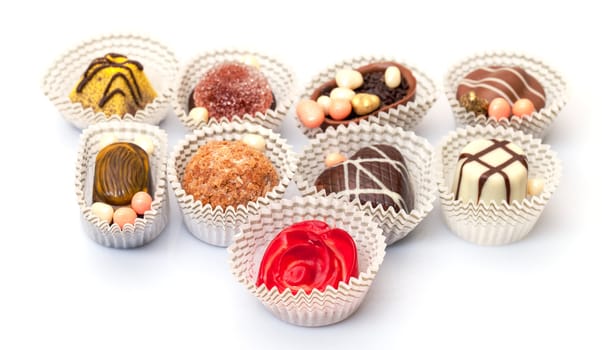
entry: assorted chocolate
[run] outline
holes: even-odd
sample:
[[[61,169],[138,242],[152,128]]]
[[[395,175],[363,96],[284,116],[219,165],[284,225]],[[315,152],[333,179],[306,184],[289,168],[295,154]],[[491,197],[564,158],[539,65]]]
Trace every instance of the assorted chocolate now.
[[[485,139],[478,139],[471,142],[463,148],[459,156],[452,187],[455,194],[455,199],[465,202],[484,203],[505,201],[510,204],[513,200],[521,201],[527,196],[528,176],[528,167],[527,158],[524,152],[519,146],[507,140]]]
[[[90,107],[96,112],[104,112],[107,116],[114,115],[122,116],[127,113],[134,115],[138,110],[142,109],[156,98],[157,94],[145,74],[141,63],[118,53],[108,53],[102,57],[96,58],[90,63],[77,84],[70,94],[69,97],[73,103],[81,103],[84,108]]]
[[[124,205],[130,202],[135,193],[141,191],[148,192],[150,185],[150,168],[148,155],[144,149],[134,143],[126,142],[117,142],[109,145],[100,150],[96,158],[94,177],[93,202],[103,202],[112,205]]]
[[[512,66],[490,66],[479,68],[471,72],[460,81],[456,93],[456,97],[460,103],[467,111],[471,111],[478,115],[485,115],[499,120],[513,116],[520,117],[530,115],[544,107],[546,103],[546,95],[543,87],[535,78],[520,67]]]
[[[115,141],[115,135],[107,134],[100,140],[102,147],[96,157],[94,172],[93,193],[93,202],[91,206],[91,212],[105,222],[117,224],[122,230],[125,224],[133,225],[139,216],[144,216],[145,212],[151,209],[152,197],[149,193],[151,186],[151,178],[149,157],[147,151],[136,143]],[[135,139],[152,152],[152,143],[147,136],[141,135]]]
[[[388,145],[380,144],[362,148],[355,153],[352,157],[326,169],[318,176],[314,183],[318,191],[325,190],[327,194],[332,192],[341,194],[350,200],[359,199],[360,203],[368,203],[375,208],[380,204],[385,210],[391,207],[396,211],[404,211],[409,214],[413,209],[415,198],[412,182],[404,158],[398,149]]]
[[[377,62],[354,69],[344,69],[337,72],[334,79],[325,83],[314,91],[309,99],[301,100],[297,106],[297,115],[301,123],[308,128],[320,127],[324,129],[330,125],[339,125],[351,122],[357,122],[381,111],[387,110],[414,100],[416,88],[416,79],[407,68],[395,62]]]

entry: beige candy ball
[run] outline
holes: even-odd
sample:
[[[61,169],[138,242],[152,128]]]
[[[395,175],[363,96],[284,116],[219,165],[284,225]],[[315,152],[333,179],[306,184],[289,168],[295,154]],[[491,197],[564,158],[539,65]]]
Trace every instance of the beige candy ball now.
[[[321,95],[316,101],[322,108],[325,114],[328,114],[331,104],[331,99],[330,97],[325,95]]]
[[[119,141],[119,140],[116,135],[111,133],[107,133],[102,135],[99,141],[99,150],[102,149],[111,144]]]
[[[259,62],[256,56],[252,55],[246,55],[242,57],[242,63],[255,67],[259,69],[260,67],[260,66]]]
[[[341,99],[350,100],[354,97],[356,93],[351,89],[343,87],[338,87],[334,89],[330,92],[330,96],[331,100],[334,99]]]
[[[361,73],[355,70],[349,69],[343,69],[336,72],[335,79],[338,87],[342,87],[351,89],[355,89],[359,87],[363,84],[363,77]]]
[[[92,214],[98,217],[102,220],[105,221],[110,224],[112,223],[113,217],[114,212],[113,207],[103,202],[94,202],[91,207],[91,210]]]
[[[243,142],[249,146],[261,152],[265,150],[266,146],[266,142],[264,138],[260,135],[254,134],[245,134],[242,139]]]
[[[529,195],[536,196],[542,193],[544,188],[544,180],[540,178],[532,178],[528,180],[527,189]]]
[[[154,144],[152,139],[147,135],[137,135],[134,140],[134,143],[139,146],[146,151],[148,155],[152,154],[154,150]]]
[[[208,120],[208,110],[204,107],[196,107],[189,111],[189,117],[195,121],[196,122],[202,122],[206,123]]]
[[[327,167],[331,167],[341,163],[347,160],[347,158],[342,154],[338,152],[332,152],[334,153],[327,154],[325,158],[324,162]]]
[[[401,73],[398,67],[394,66],[390,66],[385,70],[384,77],[385,83],[388,87],[392,89],[397,87],[400,85],[401,81]]]

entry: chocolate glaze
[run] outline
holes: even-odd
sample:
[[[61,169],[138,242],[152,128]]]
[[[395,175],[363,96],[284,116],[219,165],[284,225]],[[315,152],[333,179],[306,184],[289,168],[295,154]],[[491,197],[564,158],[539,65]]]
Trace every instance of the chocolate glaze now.
[[[107,85],[99,102],[99,107],[103,107],[112,97],[118,94],[126,97],[126,92],[121,89],[117,89],[111,90],[112,83],[119,78],[124,80],[129,91],[133,98],[136,105],[142,107],[141,102],[142,97],[139,85],[132,70],[127,64],[132,64],[142,71],[143,67],[138,61],[132,60],[127,60],[121,63],[115,62],[114,58],[125,58],[126,56],[114,53],[110,53],[102,57],[94,59],[87,68],[83,75],[83,77],[76,88],[76,93],[81,93],[85,87],[97,74],[103,70],[111,67],[122,68],[127,72],[131,79],[133,86],[125,74],[121,72],[114,74]]]
[[[315,185],[318,191],[324,189],[328,194],[333,192],[342,194],[351,200],[358,198],[362,204],[369,203],[372,207],[376,207],[381,203],[384,209],[392,207],[397,211],[403,210],[408,214],[414,207],[414,192],[404,159],[399,150],[392,146],[381,144],[362,148],[346,161],[323,171],[315,181]]]
[[[458,161],[465,159],[464,163],[461,166],[458,180],[458,184],[455,195],[455,200],[458,200],[461,186],[463,173],[465,165],[471,162],[477,162],[489,169],[481,174],[478,183],[478,192],[477,201],[480,201],[481,194],[487,180],[494,174],[500,174],[503,178],[505,183],[506,199],[507,203],[510,203],[511,190],[510,181],[507,174],[502,170],[516,161],[520,162],[528,171],[528,165],[526,156],[518,154],[508,147],[506,146],[511,142],[506,140],[490,140],[494,143],[492,145],[474,154],[466,153],[460,154]],[[510,155],[509,159],[496,167],[486,162],[481,158],[494,150],[501,148]]]

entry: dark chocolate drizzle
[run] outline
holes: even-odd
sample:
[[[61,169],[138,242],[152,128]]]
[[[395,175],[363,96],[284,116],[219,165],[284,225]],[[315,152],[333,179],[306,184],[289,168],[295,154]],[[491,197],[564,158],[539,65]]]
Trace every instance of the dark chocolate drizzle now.
[[[125,81],[130,94],[131,94],[136,105],[142,107],[141,100],[142,100],[142,96],[139,85],[132,70],[127,64],[133,64],[141,71],[143,70],[143,66],[137,61],[129,59],[121,63],[115,62],[114,58],[126,58],[126,56],[115,53],[108,53],[103,57],[97,58],[92,61],[84,73],[82,79],[76,89],[76,93],[81,93],[87,84],[100,72],[105,69],[110,67],[121,68],[127,72],[131,79],[132,84],[125,74],[120,72],[113,75],[107,85],[99,102],[99,107],[103,107],[112,97],[119,94],[126,97],[126,92],[121,89],[110,90],[113,82],[120,78]]]
[[[510,203],[511,188],[508,175],[502,170],[516,161],[520,162],[528,171],[528,166],[526,156],[517,153],[508,147],[506,146],[511,142],[506,140],[499,140],[491,139],[492,145],[474,154],[466,153],[460,154],[458,160],[466,159],[461,166],[458,180],[458,184],[455,195],[455,200],[458,200],[462,181],[463,170],[465,165],[471,162],[477,162],[489,169],[479,176],[477,202],[478,202],[485,184],[488,179],[495,174],[500,174],[503,178],[505,183],[506,197],[507,203]],[[498,166],[494,166],[482,160],[481,157],[499,148],[501,148],[511,156],[508,160]]]

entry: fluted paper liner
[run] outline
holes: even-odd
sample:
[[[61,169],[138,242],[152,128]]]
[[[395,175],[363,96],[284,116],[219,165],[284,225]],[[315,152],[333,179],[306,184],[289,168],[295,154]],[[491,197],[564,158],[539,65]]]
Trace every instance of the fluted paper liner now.
[[[42,88],[45,94],[56,107],[67,121],[81,129],[95,123],[114,120],[132,121],[153,124],[159,124],[166,116],[175,90],[174,85],[178,68],[178,62],[173,52],[163,44],[153,39],[141,35],[131,34],[110,34],[87,40],[71,49],[57,59],[51,66],[43,79]],[[92,60],[112,52],[122,54],[133,60],[139,61],[144,66],[144,72],[157,94],[155,99],[133,115],[126,113],[123,117],[118,115],[107,115],[101,112],[96,112],[90,107],[84,108],[81,103],[74,103],[70,100],[69,95]]]
[[[323,133],[318,134],[303,150],[298,163],[298,170],[295,176],[295,182],[302,195],[327,194],[323,189],[318,193],[314,184],[319,175],[326,169],[324,161],[327,154],[335,152],[343,153],[348,159],[361,148],[378,144],[388,144],[398,148],[405,160],[415,192],[415,199],[414,208],[409,214],[402,210],[396,211],[392,208],[385,210],[380,204],[375,208],[368,203],[361,205],[359,201],[355,204],[369,215],[374,217],[385,235],[387,244],[391,244],[403,238],[417,226],[428,214],[433,208],[433,204],[436,198],[436,187],[432,171],[431,162],[433,154],[433,149],[426,139],[416,136],[412,131],[405,131],[401,128],[387,127],[362,121],[358,124],[354,123],[336,128],[329,128]]]
[[[436,151],[434,165],[442,210],[447,224],[454,233],[465,240],[481,245],[501,245],[517,241],[525,237],[532,229],[558,185],[561,174],[561,165],[555,153],[549,147],[533,136],[499,126],[495,128],[490,125],[461,128],[450,133],[443,141]],[[521,201],[513,201],[510,205],[506,201],[474,204],[471,200],[468,204],[456,199],[452,189],[453,177],[461,150],[472,141],[480,138],[509,140],[522,148],[528,159],[528,178],[541,178],[545,182],[543,192],[536,196],[529,196]]]
[[[327,68],[312,78],[312,79],[307,85],[299,100],[305,99],[309,99],[313,92],[323,84],[335,78],[336,72],[343,69],[355,69],[372,63],[384,61],[394,61],[404,66],[410,70],[416,79],[417,84],[415,97],[414,101],[410,101],[406,104],[397,106],[386,111],[382,111],[377,114],[371,115],[366,119],[368,122],[391,127],[400,127],[406,130],[414,130],[437,99],[437,89],[435,84],[431,78],[417,68],[404,62],[392,57],[380,56],[360,56],[339,62]],[[301,124],[297,116],[295,115],[298,126],[305,135],[312,138],[319,134],[324,132],[320,127],[314,128],[308,128]]]
[[[367,293],[383,261],[386,246],[382,232],[371,218],[351,204],[332,197],[310,196],[272,202],[269,206],[260,207],[259,212],[249,216],[249,220],[241,226],[241,233],[235,236],[234,242],[228,247],[230,265],[235,278],[263,303],[276,317],[293,324],[304,326],[323,326],[339,322],[347,318],[357,310]],[[324,292],[314,289],[309,295],[302,289],[294,296],[289,288],[280,293],[276,287],[268,290],[264,283],[257,288],[256,283],[259,267],[264,253],[271,240],[283,229],[294,223],[305,220],[322,220],[330,225],[347,231],[355,241],[358,252],[358,278],[352,277],[348,283],[340,282],[337,288],[328,286]]]
[[[223,123],[215,123],[194,131],[186,136],[184,140],[180,141],[171,154],[168,161],[167,176],[182,213],[187,229],[197,238],[207,243],[218,246],[225,247],[231,243],[234,235],[239,231],[240,225],[246,221],[248,214],[256,212],[259,205],[266,205],[271,201],[282,198],[293,175],[296,167],[296,157],[291,148],[281,136],[261,126],[248,123],[225,122]],[[270,160],[276,169],[279,177],[279,183],[270,192],[245,206],[240,205],[236,208],[228,205],[225,209],[219,206],[214,208],[209,204],[204,204],[200,201],[195,201],[192,195],[187,194],[182,187],[182,181],[186,166],[199,147],[205,144],[210,140],[239,140],[246,134],[259,134],[266,140],[266,149],[264,153]]]
[[[188,115],[189,96],[203,75],[217,64],[227,61],[242,62],[245,57],[252,56],[258,60],[261,73],[266,77],[274,95],[276,103],[275,109],[269,109],[264,113],[258,113],[254,115],[246,114],[242,116],[232,116],[231,121],[242,123],[247,122],[275,130],[279,127],[291,106],[295,93],[295,79],[292,69],[277,59],[261,53],[246,50],[232,49],[225,49],[205,52],[196,56],[182,69],[177,80],[178,85],[174,108],[176,114],[182,123],[190,130],[199,129],[208,123],[201,121],[196,121]],[[208,124],[212,124],[227,121],[229,118],[222,117],[218,118],[209,118]]]
[[[541,138],[546,132],[566,103],[567,99],[567,84],[561,74],[538,59],[519,53],[495,51],[478,54],[469,57],[450,68],[445,78],[445,93],[452,109],[457,127],[467,126],[484,125],[501,126],[524,132]],[[504,118],[499,121],[492,117],[490,118],[482,114],[477,116],[474,112],[469,112],[461,105],[456,97],[457,88],[460,82],[467,74],[479,68],[493,65],[510,66],[518,66],[524,69],[531,75],[538,80],[544,89],[546,96],[546,104],[543,108],[529,116]]]
[[[85,129],[81,135],[76,167],[75,190],[84,229],[90,238],[102,245],[113,248],[133,248],[141,246],[155,239],[164,229],[167,223],[169,214],[166,172],[167,150],[167,134],[156,126],[133,122],[110,121],[105,123],[95,124]],[[109,134],[116,136],[119,141],[134,142],[135,137],[139,135],[148,136],[153,142],[154,150],[149,156],[149,161],[151,176],[151,189],[150,193],[152,197],[151,209],[145,212],[143,218],[137,218],[134,225],[126,224],[122,230],[115,224],[110,225],[91,212],[94,172],[96,156],[100,150],[100,144],[102,137]]]

